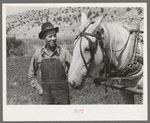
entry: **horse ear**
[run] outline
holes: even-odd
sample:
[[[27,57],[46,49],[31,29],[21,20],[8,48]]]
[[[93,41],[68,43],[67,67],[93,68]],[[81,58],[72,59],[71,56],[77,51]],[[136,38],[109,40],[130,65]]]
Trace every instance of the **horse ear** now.
[[[85,24],[86,26],[87,20],[88,22],[87,15],[85,13],[81,13],[81,26],[79,27],[79,31],[82,32],[84,28]]]
[[[92,33],[96,28],[96,27],[101,25],[102,20],[104,16],[103,14],[93,25],[90,30]]]

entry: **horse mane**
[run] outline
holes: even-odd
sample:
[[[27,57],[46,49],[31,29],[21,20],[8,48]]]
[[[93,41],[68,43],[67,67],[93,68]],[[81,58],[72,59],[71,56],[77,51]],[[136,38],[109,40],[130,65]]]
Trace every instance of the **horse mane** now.
[[[104,32],[105,33],[101,35],[103,35],[106,42],[104,43],[111,45],[110,43],[115,43],[115,42],[120,40],[121,41],[126,42],[129,35],[129,33],[127,29],[128,28],[132,28],[126,25],[121,22],[111,22],[113,23],[107,22],[102,22],[100,31],[102,28]],[[111,42],[112,41],[114,42]]]

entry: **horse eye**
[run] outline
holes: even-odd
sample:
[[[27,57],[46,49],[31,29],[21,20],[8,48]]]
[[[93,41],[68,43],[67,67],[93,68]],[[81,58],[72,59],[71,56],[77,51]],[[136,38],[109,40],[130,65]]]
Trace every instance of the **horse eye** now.
[[[85,52],[89,52],[91,50],[89,48],[85,48]]]

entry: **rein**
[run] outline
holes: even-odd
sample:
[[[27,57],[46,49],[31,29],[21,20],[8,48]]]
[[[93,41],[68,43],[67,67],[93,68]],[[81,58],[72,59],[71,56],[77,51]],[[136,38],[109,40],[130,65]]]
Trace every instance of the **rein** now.
[[[90,65],[88,66],[88,64],[90,64],[94,57],[95,50],[94,49],[96,44],[97,44],[97,41],[93,43],[92,40],[88,36],[96,37],[96,35],[94,34],[83,32],[80,33],[80,38],[81,38],[81,40],[80,40],[80,53],[81,53],[81,57],[82,57],[84,64],[88,72],[90,70]],[[85,58],[84,58],[83,51],[82,52],[81,43],[82,43],[82,37],[86,38],[88,41],[89,42],[90,52],[92,57],[91,57],[90,63],[86,63]],[[87,36],[87,35],[89,35]]]
[[[79,36],[80,40],[80,51],[82,59],[84,63],[85,67],[87,71],[87,75],[86,75],[87,77],[89,73],[88,72],[90,71],[90,64],[89,66],[87,65],[92,63],[91,62],[93,60],[95,51],[96,51],[95,47],[97,44],[97,39],[98,39],[96,34],[89,33],[85,32],[86,30],[90,25],[96,23],[93,21],[89,23],[87,27],[85,27],[83,31],[76,37],[76,40]],[[92,57],[91,58],[90,63],[87,63],[86,64],[86,60],[85,60],[81,46],[82,41],[82,37],[86,38],[88,41],[90,49],[90,53]],[[91,36],[96,38],[96,40],[93,44],[92,40],[87,36]]]
[[[115,51],[115,50],[105,47],[104,42],[101,36],[101,35],[100,33],[98,37],[98,34],[94,34],[85,32],[86,30],[90,25],[91,24],[95,23],[93,21],[83,30],[84,31],[80,33],[77,37],[78,38],[79,36],[80,40],[80,51],[82,59],[84,63],[85,67],[87,70],[87,75],[85,76],[88,76],[90,70],[90,66],[92,61],[94,57],[94,53],[96,52],[96,46],[99,44],[102,50],[103,57],[104,67],[104,77],[107,77],[107,67],[108,63],[107,65],[108,62],[106,54],[108,50],[111,50],[111,52],[118,52],[123,50],[127,45],[129,41],[130,37],[133,32],[137,32],[136,33],[140,31],[138,29],[134,30],[131,30],[130,29],[128,38],[124,46],[120,49]],[[83,54],[83,51],[81,47],[82,41],[82,37],[86,38],[88,41],[90,49],[91,58],[89,63],[87,63]],[[96,39],[96,41],[95,42],[91,42],[93,41],[87,36],[95,37]]]

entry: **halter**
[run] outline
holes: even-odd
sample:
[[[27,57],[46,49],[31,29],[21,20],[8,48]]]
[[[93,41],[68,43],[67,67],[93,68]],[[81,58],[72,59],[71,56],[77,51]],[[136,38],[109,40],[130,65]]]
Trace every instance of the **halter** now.
[[[100,42],[100,39],[97,33],[95,34],[85,32],[85,31],[90,25],[94,23],[93,21],[90,23],[89,24],[83,31],[83,32],[80,33],[77,37],[81,36],[80,37],[80,51],[82,59],[84,63],[85,67],[87,70],[87,75],[85,76],[88,76],[90,70],[90,66],[92,61],[94,57],[94,53],[96,52],[96,48],[99,41]],[[90,50],[91,58],[89,63],[86,62],[85,58],[83,54],[81,46],[82,42],[82,37],[86,38],[88,41]],[[91,42],[93,41],[87,36],[95,37],[96,39],[96,41],[95,42]],[[99,43],[102,44],[103,44],[103,43]],[[88,65],[89,64],[89,67]]]
[[[113,52],[118,52],[124,49],[126,45],[127,45],[129,40],[130,34],[132,34],[130,31],[129,36],[126,43],[125,44],[121,49],[115,51],[106,47],[105,46],[103,40],[101,36],[101,34],[98,34],[99,31],[94,34],[85,32],[88,27],[95,22],[92,21],[83,31],[84,32],[82,32],[78,35],[76,39],[79,37],[80,37],[80,53],[86,69],[87,69],[87,75],[85,76],[88,76],[90,69],[91,63],[94,57],[94,53],[96,52],[96,48],[98,44],[99,44],[102,50],[103,57],[104,67],[104,75],[106,78],[107,72],[107,63],[108,61],[106,55],[106,51],[109,50]],[[82,41],[82,37],[86,38],[88,41],[90,49],[91,58],[89,63],[86,62],[85,58],[82,51],[81,45]],[[96,39],[96,41],[95,42],[91,42],[93,41],[87,36],[95,37]],[[88,65],[89,64],[89,67]]]
[[[93,59],[94,55],[94,54],[96,50],[95,49],[97,48],[95,48],[97,44],[97,39],[95,42],[91,42],[93,41],[88,37],[86,36],[90,36],[95,37],[97,36],[94,34],[83,32],[81,32],[80,35],[81,40],[80,41],[80,50],[81,56],[83,60],[85,66],[88,72],[90,69],[90,65],[88,68],[88,63],[86,63],[82,50],[81,45],[82,41],[82,37],[86,38],[88,41],[90,49],[90,51],[91,57],[92,55],[89,65]]]
[[[96,53],[96,48],[98,45],[99,44],[102,50],[103,58],[104,67],[103,68],[104,71],[102,72],[104,73],[102,78],[105,78],[106,80],[108,79],[107,76],[107,69],[108,65],[107,67],[108,63],[107,65],[108,62],[106,54],[108,50],[112,51],[113,52],[119,52],[125,48],[129,41],[130,36],[133,32],[140,33],[144,33],[137,28],[136,30],[130,30],[130,31],[127,41],[124,46],[120,49],[115,51],[115,50],[107,48],[106,46],[105,48],[105,43],[103,37],[101,37],[101,34],[98,35],[99,30],[96,34],[94,34],[85,32],[85,31],[89,26],[89,25],[93,23],[92,21],[77,37],[78,38],[79,36],[80,40],[80,53],[86,69],[87,69],[87,73],[85,77],[88,77],[90,69],[90,66],[94,56],[95,51]],[[82,41],[82,37],[86,38],[88,41],[90,49],[91,57],[90,62],[88,63],[86,63],[86,61],[82,51],[81,45]],[[95,42],[91,42],[93,41],[87,36],[91,36],[96,38],[96,41]],[[106,85],[105,92],[107,93],[107,86]],[[106,83],[104,80],[105,86],[106,84]],[[138,35],[137,33],[136,37],[137,39],[137,35]],[[89,63],[89,67],[88,65]]]

